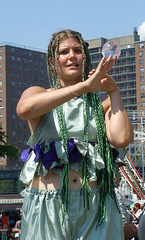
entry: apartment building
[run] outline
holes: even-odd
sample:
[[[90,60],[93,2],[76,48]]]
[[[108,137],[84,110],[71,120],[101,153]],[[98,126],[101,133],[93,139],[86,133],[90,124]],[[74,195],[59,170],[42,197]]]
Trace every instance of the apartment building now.
[[[19,99],[23,91],[27,88],[35,85],[42,86],[49,89],[49,83],[47,75],[46,64],[46,55],[45,51],[31,49],[16,45],[6,43],[0,45],[0,124],[8,137],[7,142],[15,145],[21,150],[27,147],[27,141],[30,135],[30,133],[27,122],[22,120],[17,116],[16,111],[16,106]],[[5,159],[1,157],[0,161],[0,165],[5,165],[7,164],[15,169],[21,165],[21,162],[9,160]]]
[[[102,57],[102,48],[104,44],[108,41],[113,41],[119,44],[121,48],[121,55],[117,60],[114,66],[109,73],[113,77],[120,88],[121,94],[125,107],[128,112],[133,111],[145,111],[145,70],[144,72],[145,66],[145,41],[140,41],[140,38],[135,27],[133,34],[128,36],[117,37],[109,39],[103,38],[99,38],[86,41],[89,43],[89,48],[91,59],[92,64],[92,68],[96,68],[98,64]]]

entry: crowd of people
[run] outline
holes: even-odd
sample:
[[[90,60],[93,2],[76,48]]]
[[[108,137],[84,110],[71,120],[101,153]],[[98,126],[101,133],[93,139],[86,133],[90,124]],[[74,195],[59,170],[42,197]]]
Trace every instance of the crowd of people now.
[[[5,210],[1,210],[0,219],[0,226],[1,232],[0,239],[3,240],[20,240],[21,228],[21,221],[22,213],[22,209],[20,209],[15,215],[15,217],[11,223],[10,218],[10,216],[8,212],[5,212]]]

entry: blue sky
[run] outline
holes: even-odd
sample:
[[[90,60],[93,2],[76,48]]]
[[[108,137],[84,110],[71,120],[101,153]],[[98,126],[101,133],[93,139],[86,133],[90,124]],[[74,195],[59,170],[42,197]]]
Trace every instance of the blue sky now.
[[[100,1],[96,0],[75,0],[71,1],[67,0],[27,0],[23,1],[17,0],[0,0],[0,43],[4,42],[8,42],[28,47],[32,47],[46,50],[49,41],[51,37],[52,33],[66,28],[70,28],[74,30],[80,31],[85,39],[90,39],[102,37],[110,38],[114,37],[118,37],[126,35],[131,35],[135,26],[138,30],[141,24],[145,23],[145,0],[124,0],[120,1],[114,0],[109,1],[105,0]],[[145,26],[144,24],[141,30],[145,32]]]

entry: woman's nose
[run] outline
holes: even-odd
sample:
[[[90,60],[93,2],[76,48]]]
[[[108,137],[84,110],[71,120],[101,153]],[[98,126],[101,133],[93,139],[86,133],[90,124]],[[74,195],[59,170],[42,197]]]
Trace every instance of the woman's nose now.
[[[70,50],[69,55],[70,60],[71,58],[75,58],[75,52],[72,50]]]

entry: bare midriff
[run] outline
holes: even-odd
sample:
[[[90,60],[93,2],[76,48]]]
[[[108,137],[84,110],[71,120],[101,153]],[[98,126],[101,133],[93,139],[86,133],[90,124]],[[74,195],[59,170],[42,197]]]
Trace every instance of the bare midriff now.
[[[30,184],[29,187],[31,188],[45,190],[61,190],[62,184],[61,177],[59,175],[47,172],[46,176],[42,177],[34,178]],[[70,185],[69,183],[70,189],[71,190],[80,190],[81,188],[82,183],[82,179],[79,173],[79,172],[74,171],[70,169],[69,173],[70,181]],[[93,181],[95,182],[89,182],[90,187],[92,188],[96,188],[97,186],[97,181]]]

